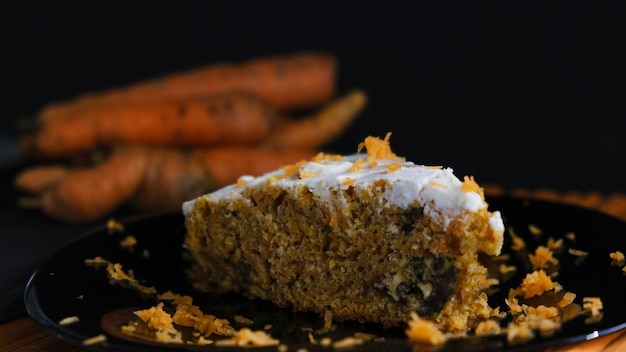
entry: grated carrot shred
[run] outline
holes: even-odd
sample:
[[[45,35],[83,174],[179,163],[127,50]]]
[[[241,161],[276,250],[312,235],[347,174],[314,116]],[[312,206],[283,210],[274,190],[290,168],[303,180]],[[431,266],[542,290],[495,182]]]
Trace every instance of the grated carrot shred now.
[[[525,299],[531,297],[540,295],[546,291],[553,289],[554,285],[550,277],[546,274],[544,270],[540,270],[527,274],[519,288]]]
[[[447,188],[447,186],[445,185],[432,180],[430,180],[429,183],[432,186],[442,188]]]
[[[402,168],[403,166],[403,164],[399,163],[388,164],[387,169],[388,173],[392,173]]]
[[[355,182],[355,179],[349,178],[347,178],[342,181],[342,185],[347,186],[354,186]]]
[[[475,192],[482,195],[483,191],[481,187],[477,184],[473,176],[465,176],[463,181],[461,185],[461,189],[466,192]]]
[[[237,178],[236,187],[239,188],[243,187],[245,186],[247,182],[244,179],[240,178],[238,180]]]
[[[363,165],[364,161],[363,159],[357,159],[353,164],[350,169],[349,172],[355,172],[359,171],[363,169]]]
[[[389,159],[394,160],[405,161],[405,159],[396,155],[396,154],[392,152],[389,141],[392,132],[388,132],[383,140],[377,137],[370,136],[366,137],[364,141],[359,144],[357,150],[359,152],[364,148],[366,148],[368,156],[368,161],[380,159]]]
[[[301,169],[299,172],[299,178],[302,179],[309,178],[317,176],[317,173],[315,172],[306,171]]]

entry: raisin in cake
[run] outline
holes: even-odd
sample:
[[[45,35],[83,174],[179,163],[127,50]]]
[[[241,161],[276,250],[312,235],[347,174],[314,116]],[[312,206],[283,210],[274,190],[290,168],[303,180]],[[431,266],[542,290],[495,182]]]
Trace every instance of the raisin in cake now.
[[[357,154],[347,156],[320,154],[311,160],[297,163],[258,177],[242,176],[237,183],[182,204],[187,234],[185,244],[202,275],[195,276],[197,288],[240,292],[252,298],[260,298],[297,311],[324,313],[329,310],[336,321],[350,320],[379,323],[386,327],[405,326],[412,312],[433,321],[445,332],[465,333],[478,322],[496,314],[488,304],[484,290],[488,284],[486,268],[479,263],[478,254],[499,255],[502,246],[504,227],[500,212],[488,210],[482,190],[472,178],[458,179],[450,168],[418,165],[395,155],[389,146],[388,136],[384,139],[369,136],[359,146]]]

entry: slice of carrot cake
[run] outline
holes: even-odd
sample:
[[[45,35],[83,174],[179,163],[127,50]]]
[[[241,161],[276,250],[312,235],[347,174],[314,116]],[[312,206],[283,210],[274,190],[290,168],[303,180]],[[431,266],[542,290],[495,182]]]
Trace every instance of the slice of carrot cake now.
[[[478,322],[496,314],[486,301],[487,269],[478,261],[478,254],[499,255],[502,246],[504,227],[500,212],[489,210],[482,190],[472,178],[458,179],[450,168],[418,165],[394,154],[389,146],[389,133],[386,138],[367,137],[359,146],[356,154],[347,156],[320,154],[311,160],[296,163],[258,177],[242,176],[237,183],[182,204],[187,232],[185,244],[202,275],[197,276],[195,283],[198,288],[242,293],[250,297],[268,300],[280,307],[323,314],[329,310],[335,321],[351,320],[379,323],[386,327],[405,326],[413,311],[422,318],[434,321],[443,332],[465,333]]]

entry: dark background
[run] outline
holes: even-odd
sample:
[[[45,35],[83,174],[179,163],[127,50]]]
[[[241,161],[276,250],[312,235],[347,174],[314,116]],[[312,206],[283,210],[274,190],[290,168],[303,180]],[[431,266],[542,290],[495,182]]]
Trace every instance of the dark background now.
[[[358,87],[365,90],[371,100],[366,110],[341,138],[325,147],[330,152],[352,153],[365,136],[392,133],[392,149],[418,163],[451,166],[458,175],[474,175],[480,184],[497,184],[507,188],[549,188],[559,191],[626,192],[626,141],[626,1],[584,1],[368,1],[84,1],[4,1],[0,16],[0,259],[0,322],[23,313],[22,290],[29,276],[46,257],[95,224],[68,225],[48,219],[35,209],[17,209],[11,178],[23,161],[18,158],[16,120],[33,115],[47,103],[69,99],[88,91],[96,91],[220,61],[239,61],[261,56],[319,49],[336,55],[340,63],[339,94]]]
[[[71,98],[83,92],[99,90],[219,61],[238,61],[254,57],[307,50],[322,50],[337,55],[340,65],[339,84],[341,93],[358,86],[368,93],[371,103],[353,126],[339,139],[325,148],[331,152],[352,153],[365,136],[392,133],[392,147],[397,153],[419,163],[451,166],[458,175],[474,175],[479,183],[516,187],[588,191],[625,192],[626,70],[626,3],[622,1],[496,1],[490,2],[383,1],[18,1],[5,3],[0,14],[0,97],[2,105],[0,136],[5,140],[3,156],[15,152],[7,142],[15,139],[15,117],[32,116],[46,103]]]

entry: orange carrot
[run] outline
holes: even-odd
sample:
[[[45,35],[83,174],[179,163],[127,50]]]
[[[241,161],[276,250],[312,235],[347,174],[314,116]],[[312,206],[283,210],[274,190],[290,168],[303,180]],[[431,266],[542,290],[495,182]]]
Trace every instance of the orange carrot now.
[[[340,135],[354,120],[359,113],[363,110],[367,103],[367,96],[362,90],[354,90],[343,96],[328,104],[319,111],[310,116],[294,119],[281,121],[281,125],[268,138],[263,144],[270,147],[285,148],[308,149],[316,149],[331,141]]]
[[[316,152],[305,150],[276,150],[267,148],[238,146],[213,148],[201,148],[189,150],[170,148],[153,148],[142,146],[118,147],[103,161],[91,167],[83,166],[74,169],[68,168],[65,175],[59,179],[52,173],[40,173],[42,178],[49,177],[47,187],[41,187],[37,193],[41,199],[36,203],[48,217],[65,222],[84,222],[100,219],[116,209],[125,206],[142,211],[152,210],[171,211],[179,211],[182,203],[223,186],[233,183],[242,175],[258,175],[301,160],[311,158]],[[35,167],[31,172],[36,173],[40,169],[45,171],[45,167]]]
[[[136,194],[129,201],[132,208],[142,210],[179,210],[183,202],[219,188],[236,182],[241,175],[259,175],[298,161],[311,158],[315,152],[302,150],[275,150],[264,148],[254,147],[232,146],[233,147],[200,148],[191,150],[151,149],[148,154],[148,168],[142,185]]]
[[[23,155],[35,159],[52,159],[92,151],[99,148],[109,148],[115,145],[138,144],[169,146],[190,146],[224,144],[245,144],[258,143],[270,133],[277,119],[275,111],[257,97],[246,92],[229,92],[197,99],[171,100],[158,102],[143,106],[121,106],[99,109],[88,114],[79,113],[40,126],[30,133],[23,134],[21,138],[21,148]]]
[[[125,203],[136,191],[143,181],[147,165],[146,148],[117,149],[106,161],[91,168],[80,169],[71,173],[65,177],[54,187],[43,192],[42,197],[42,210],[49,217],[66,222],[84,222],[98,219]]]
[[[311,158],[317,153],[311,150],[287,149],[280,150],[261,147],[252,147],[232,146],[234,147],[206,148],[192,150],[192,155],[200,159],[204,164],[210,177],[212,182],[215,187],[222,187],[236,182],[239,177],[243,175],[247,175],[258,176],[262,174],[299,161]]]
[[[65,165],[43,165],[41,166],[36,166],[22,170],[15,175],[14,180],[14,187],[20,191],[32,194],[39,194],[54,186],[70,173],[70,170]]]
[[[313,107],[330,99],[335,93],[335,78],[337,70],[336,58],[330,54],[315,52],[300,52],[291,55],[275,56],[253,59],[239,63],[215,63],[192,70],[170,74],[159,78],[142,81],[122,87],[112,88],[108,90],[84,95],[69,101],[51,104],[43,108],[38,117],[39,121],[44,122],[79,112],[86,112],[94,108],[105,106],[133,105],[172,99],[180,99],[197,96],[204,96],[232,90],[243,90],[252,92],[280,111],[285,111]]]
[[[183,202],[213,190],[215,186],[210,177],[203,162],[185,150],[162,148],[151,148],[146,154],[146,162],[147,166],[144,174],[142,183],[135,194],[128,201],[130,207],[140,211],[155,210],[164,210],[179,211]],[[229,164],[225,164],[218,167],[227,168]]]

